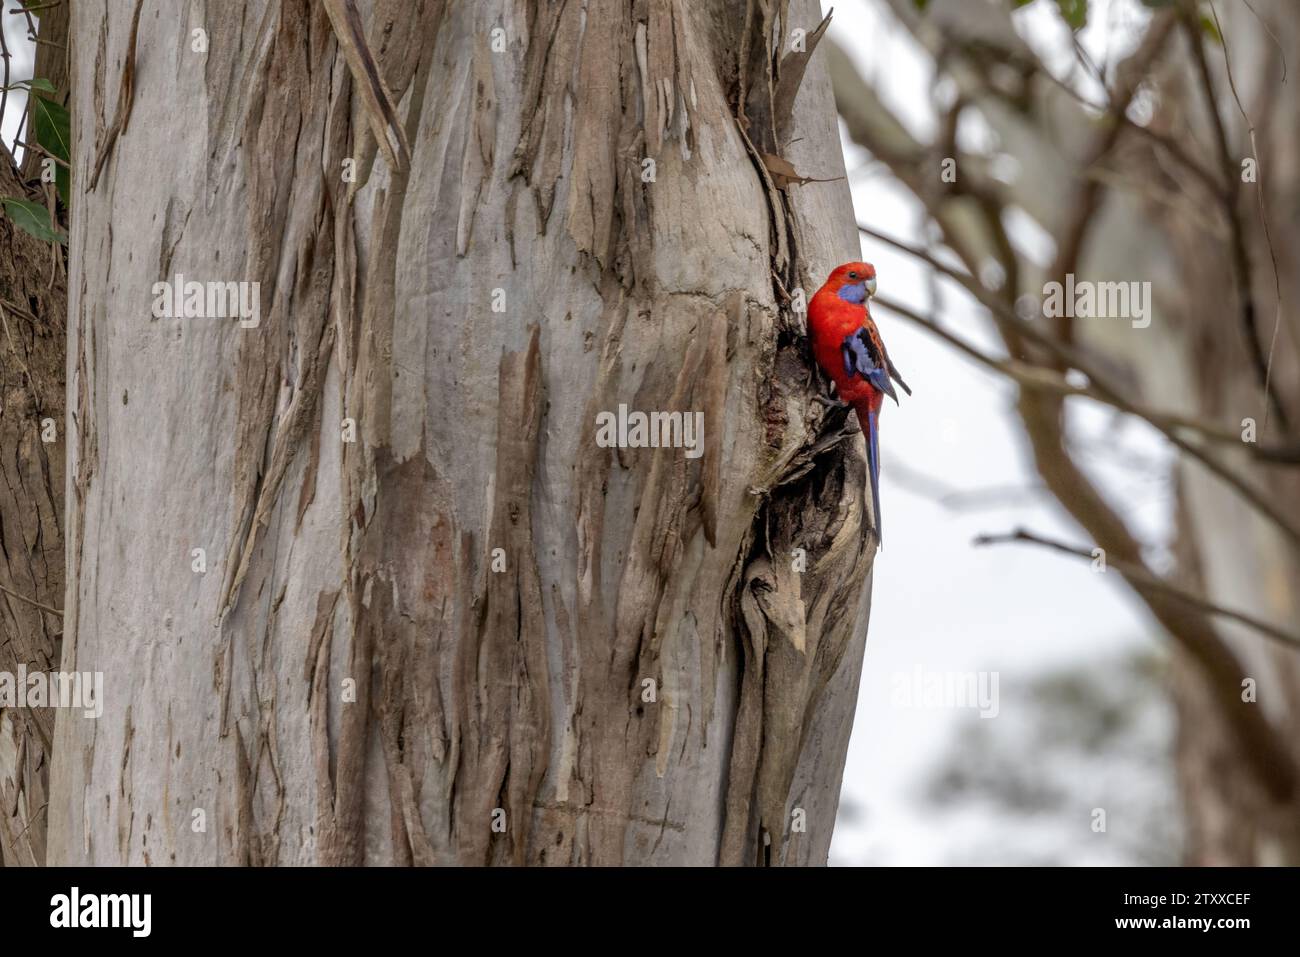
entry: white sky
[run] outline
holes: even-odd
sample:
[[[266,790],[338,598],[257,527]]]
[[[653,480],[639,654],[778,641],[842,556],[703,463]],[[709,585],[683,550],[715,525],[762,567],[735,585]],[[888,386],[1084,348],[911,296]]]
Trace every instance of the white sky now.
[[[9,82],[11,86],[18,81],[30,79],[32,74],[34,44],[27,39],[26,18],[13,15],[12,11],[20,9],[15,0],[0,0],[0,13],[8,47],[11,56]],[[0,133],[6,146],[11,149],[26,103],[26,91],[11,88]],[[17,158],[21,159],[21,148]]]

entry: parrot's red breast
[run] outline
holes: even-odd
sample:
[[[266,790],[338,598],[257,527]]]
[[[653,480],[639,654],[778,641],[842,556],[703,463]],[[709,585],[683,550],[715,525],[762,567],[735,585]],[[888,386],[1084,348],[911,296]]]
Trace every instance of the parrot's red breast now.
[[[909,389],[890,360],[879,332],[870,314],[868,301],[876,291],[876,269],[868,262],[848,262],[833,270],[826,282],[813,296],[808,308],[808,327],[814,359],[834,384],[839,397],[855,409],[866,438],[877,536],[880,532],[878,423],[884,395],[898,401],[891,378],[910,394]]]

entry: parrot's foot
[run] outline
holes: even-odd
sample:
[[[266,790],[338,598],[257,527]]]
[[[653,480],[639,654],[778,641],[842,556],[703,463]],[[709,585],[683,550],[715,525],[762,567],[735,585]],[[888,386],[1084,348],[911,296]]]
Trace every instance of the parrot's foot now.
[[[840,409],[849,407],[847,403],[837,398],[832,398],[816,393],[812,395],[812,401],[829,409]]]

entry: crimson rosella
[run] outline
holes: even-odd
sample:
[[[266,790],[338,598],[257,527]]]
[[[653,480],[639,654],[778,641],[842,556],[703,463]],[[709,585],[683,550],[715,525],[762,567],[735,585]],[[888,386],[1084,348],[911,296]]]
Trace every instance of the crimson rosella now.
[[[911,391],[891,362],[869,310],[868,300],[876,291],[876,271],[870,263],[850,262],[837,267],[813,297],[808,308],[808,327],[815,359],[835,385],[839,398],[854,408],[866,439],[876,539],[881,541],[881,520],[879,496],[879,416],[885,394],[898,402],[891,377],[910,395]]]

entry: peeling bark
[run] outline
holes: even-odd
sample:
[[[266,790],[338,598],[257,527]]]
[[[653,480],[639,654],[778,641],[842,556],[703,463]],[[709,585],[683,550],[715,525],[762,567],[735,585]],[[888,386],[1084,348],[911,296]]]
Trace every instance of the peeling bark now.
[[[63,667],[106,671],[106,717],[97,725],[59,717],[50,859],[65,863],[418,864],[825,863],[856,694],[875,544],[866,518],[862,440],[809,399],[817,388],[791,298],[859,249],[843,181],[776,188],[758,153],[842,167],[829,80],[816,55],[794,64],[772,38],[818,27],[811,0],[738,21],[729,2],[359,3],[366,49],[340,50],[338,8],[288,0],[204,11],[212,52],[204,59],[180,40],[189,25],[156,12],[141,21],[133,119],[73,231],[70,342],[81,414],[73,445],[68,638]],[[260,281],[262,321],[150,319],[148,289],[176,272],[198,279]],[[704,456],[689,459],[681,448],[601,448],[595,415],[618,408],[705,413]],[[103,36],[104,54],[79,43],[74,96],[89,104],[128,33],[125,16],[74,9],[73,36]],[[389,93],[411,163],[387,162],[373,103]],[[100,105],[76,113],[78,171],[104,119]],[[206,575],[190,570],[193,547],[210,555]],[[131,383],[129,409],[110,401],[119,383]],[[173,129],[176,102],[199,122]],[[794,548],[806,549],[807,572],[791,572]],[[133,827],[107,827],[130,807]]]

